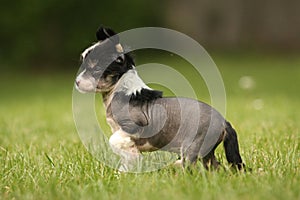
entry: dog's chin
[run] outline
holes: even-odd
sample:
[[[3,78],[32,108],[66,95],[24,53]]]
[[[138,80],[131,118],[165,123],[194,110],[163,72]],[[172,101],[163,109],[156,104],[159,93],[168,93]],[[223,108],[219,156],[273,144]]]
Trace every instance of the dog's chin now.
[[[110,91],[112,89],[110,88],[102,88],[98,87],[94,88],[91,87],[87,88],[80,87],[75,84],[75,87],[77,91],[84,94],[87,93],[105,93]]]
[[[97,92],[97,89],[93,88],[84,88],[78,87],[75,83],[75,87],[77,91],[84,94],[87,93],[93,93]]]

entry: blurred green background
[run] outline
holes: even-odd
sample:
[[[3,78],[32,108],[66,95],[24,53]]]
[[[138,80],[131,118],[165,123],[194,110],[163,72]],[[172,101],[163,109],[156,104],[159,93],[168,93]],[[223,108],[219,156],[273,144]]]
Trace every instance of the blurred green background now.
[[[282,0],[262,1],[230,0],[222,2],[215,0],[191,0],[183,1],[161,0],[143,1],[137,0],[125,1],[119,0],[109,1],[51,0],[40,1],[36,0],[27,1],[23,0],[13,1],[4,0],[1,4],[0,11],[0,67],[7,70],[16,69],[30,70],[39,72],[43,71],[61,69],[75,69],[78,64],[79,54],[95,40],[94,32],[100,24],[111,27],[119,32],[138,27],[149,26],[159,26],[178,30],[192,37],[211,52],[229,52],[233,53],[249,51],[257,53],[268,53],[285,54],[298,53],[300,48],[300,16],[299,12],[300,2],[296,0],[286,1]]]
[[[229,0],[225,1],[211,0],[187,0],[183,1],[165,0],[144,1],[140,0],[87,1],[79,0],[20,0],[16,1],[2,0],[0,8],[0,191],[0,199],[173,199],[300,199],[300,145],[299,129],[300,115],[300,92],[300,0]],[[97,160],[88,153],[79,138],[72,115],[72,93],[75,77],[80,65],[79,54],[95,40],[95,32],[100,24],[111,27],[118,32],[138,27],[159,26],[177,30],[190,36],[203,45],[217,65],[223,78],[227,97],[227,110],[226,117],[235,127],[238,133],[241,153],[243,159],[247,166],[253,169],[252,173],[234,175],[227,171],[215,173],[184,173],[178,168],[176,173],[169,169],[147,174],[119,174],[105,165],[102,160]],[[167,52],[145,50],[134,52],[137,65],[155,62],[172,66],[187,77],[193,84],[198,99],[209,103],[210,97],[205,84],[186,61]],[[100,95],[96,95],[96,113],[102,123],[105,117]],[[223,148],[217,148],[217,158],[226,166]],[[161,87],[167,95],[171,95],[167,88]],[[106,126],[107,134],[111,134]]]

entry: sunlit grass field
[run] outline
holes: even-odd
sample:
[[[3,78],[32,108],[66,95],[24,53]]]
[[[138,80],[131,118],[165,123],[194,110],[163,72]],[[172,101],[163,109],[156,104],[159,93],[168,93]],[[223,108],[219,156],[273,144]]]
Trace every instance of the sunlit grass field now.
[[[81,143],[74,124],[72,113],[72,96],[73,82],[77,69],[69,73],[64,72],[60,74],[51,72],[42,74],[1,72],[0,97],[0,199],[157,199],[292,199],[300,199],[300,136],[299,132],[300,122],[300,59],[295,56],[251,56],[217,55],[213,57],[223,77],[227,96],[227,108],[226,117],[234,126],[238,133],[242,158],[248,167],[253,170],[245,173],[235,173],[229,170],[221,170],[217,172],[206,172],[201,167],[192,173],[185,172],[179,168],[167,167],[155,172],[139,174],[121,174],[106,166],[101,161],[92,157]],[[209,97],[203,85],[199,84],[197,94],[200,100],[209,101]],[[217,156],[223,165],[228,166],[221,145],[217,150]],[[193,73],[186,70],[187,76],[193,79]],[[102,111],[98,114],[103,116]]]

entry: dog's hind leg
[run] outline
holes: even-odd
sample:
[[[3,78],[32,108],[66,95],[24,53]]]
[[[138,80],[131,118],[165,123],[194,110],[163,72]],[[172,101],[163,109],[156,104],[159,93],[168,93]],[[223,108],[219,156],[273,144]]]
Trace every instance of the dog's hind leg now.
[[[205,169],[210,170],[210,169],[214,169],[214,170],[219,168],[220,167],[220,163],[217,160],[214,154],[214,150],[212,151],[207,155],[203,158],[202,159],[203,167],[204,165]]]
[[[218,162],[215,156],[215,150],[218,146],[223,140],[224,136],[224,134],[226,133],[222,132],[219,137],[219,138],[216,143],[213,147],[207,154],[207,155],[202,156],[202,158],[201,160],[205,169],[210,170],[216,170],[221,166],[220,162]]]
[[[186,144],[181,147],[181,164],[184,169],[188,169],[188,170],[195,165],[198,160],[199,156],[200,143],[198,142],[199,138],[196,138],[191,144],[185,143]]]
[[[121,158],[121,164],[119,168],[119,171],[126,172],[136,172],[139,168],[138,163],[139,165],[139,161],[143,158],[136,146],[134,142],[128,135],[127,133],[126,133],[121,129],[117,131],[109,138],[109,143],[114,153],[120,156]]]

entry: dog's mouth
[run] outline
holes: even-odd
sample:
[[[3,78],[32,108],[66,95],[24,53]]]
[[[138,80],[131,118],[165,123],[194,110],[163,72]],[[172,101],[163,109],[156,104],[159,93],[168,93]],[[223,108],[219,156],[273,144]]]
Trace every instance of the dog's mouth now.
[[[74,85],[75,85],[75,87],[78,91],[82,93],[94,92],[97,90],[96,86],[97,88],[96,82],[95,84],[94,80],[81,78],[77,78]]]
[[[79,91],[79,92],[84,94],[88,92],[81,89],[80,88],[76,82],[75,81],[74,87],[75,85],[76,90]]]

